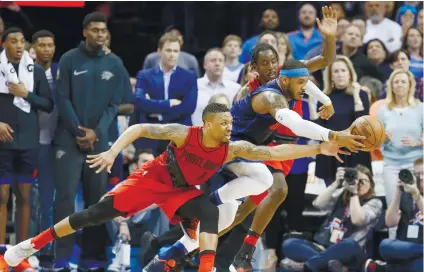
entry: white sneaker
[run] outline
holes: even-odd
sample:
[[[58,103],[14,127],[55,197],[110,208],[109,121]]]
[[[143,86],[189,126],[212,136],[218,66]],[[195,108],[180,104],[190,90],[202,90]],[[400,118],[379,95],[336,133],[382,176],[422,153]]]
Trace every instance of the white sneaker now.
[[[9,266],[14,267],[21,263],[24,259],[29,257],[38,251],[38,250],[34,249],[34,244],[31,243],[31,239],[28,239],[8,249],[7,250],[4,255],[4,258],[6,262]]]
[[[121,270],[121,266],[119,262],[119,260],[116,256],[112,261],[112,262],[107,269],[107,272],[120,272]]]

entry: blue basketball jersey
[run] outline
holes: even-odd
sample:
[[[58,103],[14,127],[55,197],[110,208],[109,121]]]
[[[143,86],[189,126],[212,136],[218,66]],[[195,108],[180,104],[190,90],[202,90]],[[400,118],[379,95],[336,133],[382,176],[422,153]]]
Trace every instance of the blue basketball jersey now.
[[[275,79],[266,84],[265,84],[251,92],[250,94],[233,105],[231,111],[233,118],[232,139],[233,141],[240,140],[245,140],[257,145],[266,145],[271,142],[276,131],[279,126],[275,125],[278,123],[272,115],[268,114],[259,114],[255,112],[252,107],[252,100],[254,96],[265,91],[271,91],[283,95],[284,91],[279,87]],[[296,101],[292,99],[289,103],[289,108],[293,109]]]

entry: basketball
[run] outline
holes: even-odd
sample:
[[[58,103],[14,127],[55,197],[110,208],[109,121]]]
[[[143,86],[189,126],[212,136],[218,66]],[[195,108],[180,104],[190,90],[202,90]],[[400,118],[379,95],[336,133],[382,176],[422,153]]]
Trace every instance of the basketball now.
[[[383,125],[377,118],[368,115],[357,118],[352,125],[351,135],[358,135],[366,137],[366,139],[360,142],[366,146],[361,150],[366,151],[372,151],[378,148],[384,141],[386,133]]]

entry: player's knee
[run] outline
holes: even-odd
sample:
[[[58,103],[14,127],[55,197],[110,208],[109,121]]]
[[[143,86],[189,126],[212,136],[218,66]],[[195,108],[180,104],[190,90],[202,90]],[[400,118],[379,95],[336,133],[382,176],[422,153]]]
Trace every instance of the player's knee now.
[[[274,181],[273,185],[270,189],[268,194],[272,199],[274,201],[281,203],[285,200],[288,194],[288,187],[284,177],[282,174],[274,174],[273,177],[274,177]]]
[[[203,232],[217,234],[218,230],[219,210],[217,206],[211,203],[209,204],[211,205],[205,205],[202,207],[202,211],[199,215],[198,218],[200,221],[200,232]]]
[[[252,184],[252,187],[255,188],[255,192],[250,194],[255,195],[260,194],[265,191],[269,189],[273,184],[273,177],[271,173],[266,167],[264,164],[264,167],[258,168],[258,170],[251,178],[255,180],[255,184]]]

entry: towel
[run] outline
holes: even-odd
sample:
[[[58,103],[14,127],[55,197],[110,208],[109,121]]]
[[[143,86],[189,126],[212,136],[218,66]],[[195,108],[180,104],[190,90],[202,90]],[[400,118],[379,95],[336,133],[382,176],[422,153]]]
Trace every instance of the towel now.
[[[21,60],[19,64],[19,78],[13,66],[8,60],[6,54],[6,50],[3,50],[0,56],[0,93],[9,93],[8,82],[16,84],[20,82],[24,83],[25,89],[29,92],[33,92],[34,84],[34,63],[32,59],[29,55],[27,51],[24,51]],[[19,97],[15,97],[13,102],[15,106],[19,108],[23,111],[29,113],[31,110],[31,105],[23,98]]]

